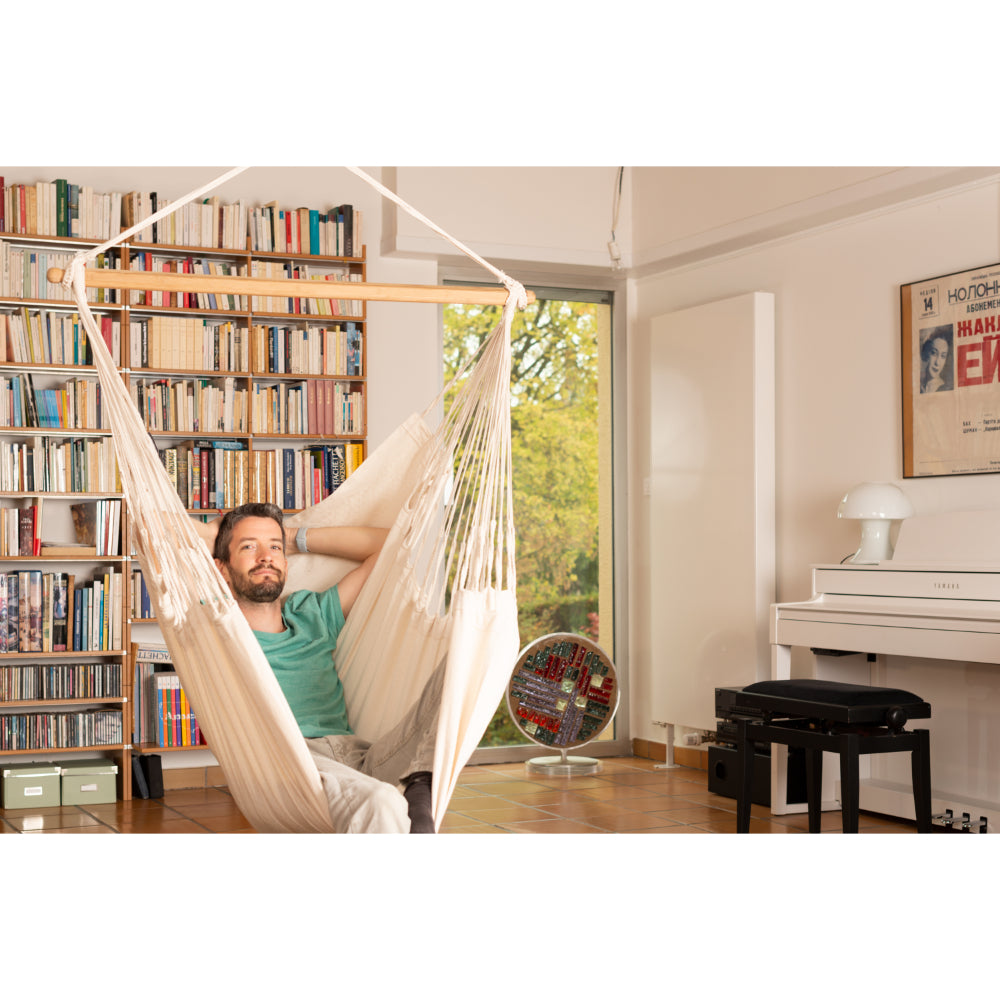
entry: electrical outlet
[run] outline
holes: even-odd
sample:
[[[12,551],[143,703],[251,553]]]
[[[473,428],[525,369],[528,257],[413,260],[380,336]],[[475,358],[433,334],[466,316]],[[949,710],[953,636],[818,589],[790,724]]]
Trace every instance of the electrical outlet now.
[[[684,734],[685,746],[696,746],[700,745],[702,741],[702,737],[700,733],[693,732]]]

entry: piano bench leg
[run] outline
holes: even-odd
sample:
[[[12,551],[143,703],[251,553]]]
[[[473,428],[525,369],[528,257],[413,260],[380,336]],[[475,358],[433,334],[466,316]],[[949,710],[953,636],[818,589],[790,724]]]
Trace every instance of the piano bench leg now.
[[[749,727],[746,720],[739,720],[737,730],[736,753],[737,751],[736,770],[738,778],[737,797],[737,833],[749,833],[752,794],[752,786],[755,752],[755,743],[749,739],[748,732]]]
[[[807,747],[804,751],[806,771],[806,781],[809,833],[819,833],[821,829],[823,751]]]
[[[843,833],[859,833],[859,815],[860,781],[859,772],[860,758],[858,737],[852,733],[842,737],[840,753],[842,825]]]
[[[932,819],[929,732],[928,729],[913,730],[918,739],[918,747],[911,752],[911,767],[915,814],[918,833],[932,833]]]

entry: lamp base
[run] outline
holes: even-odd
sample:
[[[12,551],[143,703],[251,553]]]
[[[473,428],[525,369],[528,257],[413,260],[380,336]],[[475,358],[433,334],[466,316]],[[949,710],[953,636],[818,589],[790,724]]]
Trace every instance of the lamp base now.
[[[561,756],[553,756],[533,758],[526,761],[526,769],[529,774],[541,774],[551,776],[578,776],[598,774],[602,769],[602,763],[595,758],[570,756],[562,752]]]
[[[861,519],[861,544],[859,548],[849,561],[855,564],[876,564],[892,558],[892,550],[890,539],[891,520],[885,519]]]

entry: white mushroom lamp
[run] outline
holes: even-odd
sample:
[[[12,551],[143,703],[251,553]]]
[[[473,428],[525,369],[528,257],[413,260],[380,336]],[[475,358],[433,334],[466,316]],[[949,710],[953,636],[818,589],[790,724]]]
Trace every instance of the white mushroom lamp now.
[[[889,483],[860,483],[845,493],[838,507],[838,518],[861,520],[861,545],[849,561],[858,564],[876,564],[892,557],[890,530],[892,521],[907,518],[913,514],[912,503],[898,487]]]

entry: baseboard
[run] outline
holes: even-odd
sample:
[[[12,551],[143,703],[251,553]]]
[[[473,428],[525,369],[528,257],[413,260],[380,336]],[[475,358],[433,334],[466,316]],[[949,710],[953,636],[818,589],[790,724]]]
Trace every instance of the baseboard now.
[[[221,767],[217,765],[202,767],[178,768],[162,769],[164,790],[173,790],[195,788],[217,787],[227,785],[227,780]]]

